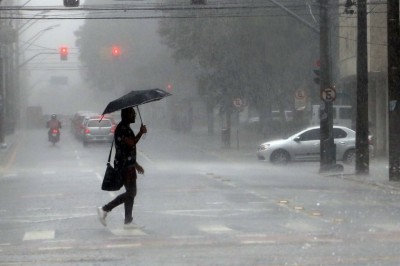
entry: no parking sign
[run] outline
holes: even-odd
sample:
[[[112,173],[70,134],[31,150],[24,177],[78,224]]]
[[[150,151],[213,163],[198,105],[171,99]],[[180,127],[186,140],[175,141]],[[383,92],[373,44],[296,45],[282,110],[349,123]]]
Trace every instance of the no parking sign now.
[[[335,101],[336,97],[336,91],[333,87],[329,87],[324,89],[321,91],[321,99],[326,102],[331,102]]]
[[[242,98],[235,98],[233,101],[233,105],[238,108],[242,107],[243,103],[241,99]]]

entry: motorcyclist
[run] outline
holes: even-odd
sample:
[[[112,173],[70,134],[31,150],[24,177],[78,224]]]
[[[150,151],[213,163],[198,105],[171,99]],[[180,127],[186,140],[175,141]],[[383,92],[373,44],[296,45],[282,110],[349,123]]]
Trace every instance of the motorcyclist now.
[[[62,128],[61,123],[57,118],[56,114],[52,114],[51,117],[52,118],[48,121],[47,122],[47,128],[49,128],[48,135],[50,141],[51,132],[55,129],[59,131]]]

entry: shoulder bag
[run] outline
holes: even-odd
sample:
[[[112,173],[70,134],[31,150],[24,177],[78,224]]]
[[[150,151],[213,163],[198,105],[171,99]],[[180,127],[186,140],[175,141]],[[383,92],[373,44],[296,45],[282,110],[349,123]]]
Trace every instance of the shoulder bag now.
[[[115,191],[120,190],[123,185],[123,177],[120,171],[115,169],[113,166],[111,166],[110,162],[114,140],[112,142],[110,151],[105,172],[102,184],[101,189],[107,191]]]

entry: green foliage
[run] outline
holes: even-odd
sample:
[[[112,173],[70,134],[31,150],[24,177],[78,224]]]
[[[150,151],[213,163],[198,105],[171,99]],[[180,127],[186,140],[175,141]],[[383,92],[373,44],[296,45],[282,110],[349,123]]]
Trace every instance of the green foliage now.
[[[184,70],[175,71],[175,78],[185,79],[186,76],[195,74],[197,79],[198,92],[209,103],[217,104],[236,97],[244,98],[261,113],[265,107],[278,103],[282,105],[292,100],[294,91],[300,86],[312,84],[311,68],[319,53],[318,44],[319,36],[289,16],[232,17],[228,16],[196,16],[196,9],[187,11],[187,18],[169,18],[161,19],[158,25],[158,30],[162,43],[169,47],[177,64],[184,64]],[[80,59],[86,67],[86,78],[100,89],[142,87],[164,85],[168,82],[175,82],[171,78],[174,74],[174,65],[165,49],[160,52],[160,44],[149,37],[153,33],[144,31],[148,25],[154,24],[156,20],[86,20],[85,24],[77,31],[77,45],[80,49]],[[110,48],[117,43],[121,46],[122,56],[117,60],[111,57]],[[85,4],[107,3],[107,0],[86,0]],[[184,15],[183,11],[170,11]],[[180,88],[174,83],[174,90]]]
[[[296,22],[293,18],[286,16],[281,17],[229,17],[207,18],[202,17],[176,20],[169,19],[161,22],[159,31],[164,41],[174,52],[174,57],[178,60],[188,60],[197,61],[202,69],[202,73],[198,77],[199,93],[207,98],[217,97],[217,102],[222,101],[222,97],[244,97],[261,110],[261,106],[270,105],[276,101],[276,97],[285,97],[288,102],[295,89],[309,82],[309,73],[314,61],[318,56],[318,37],[315,33]]]

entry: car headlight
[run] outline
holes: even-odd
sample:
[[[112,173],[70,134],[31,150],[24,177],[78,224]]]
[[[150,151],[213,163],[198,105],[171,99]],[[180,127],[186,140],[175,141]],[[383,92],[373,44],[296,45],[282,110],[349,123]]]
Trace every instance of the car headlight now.
[[[267,150],[270,145],[271,144],[264,143],[266,144],[262,144],[258,147],[258,151],[262,151]]]

